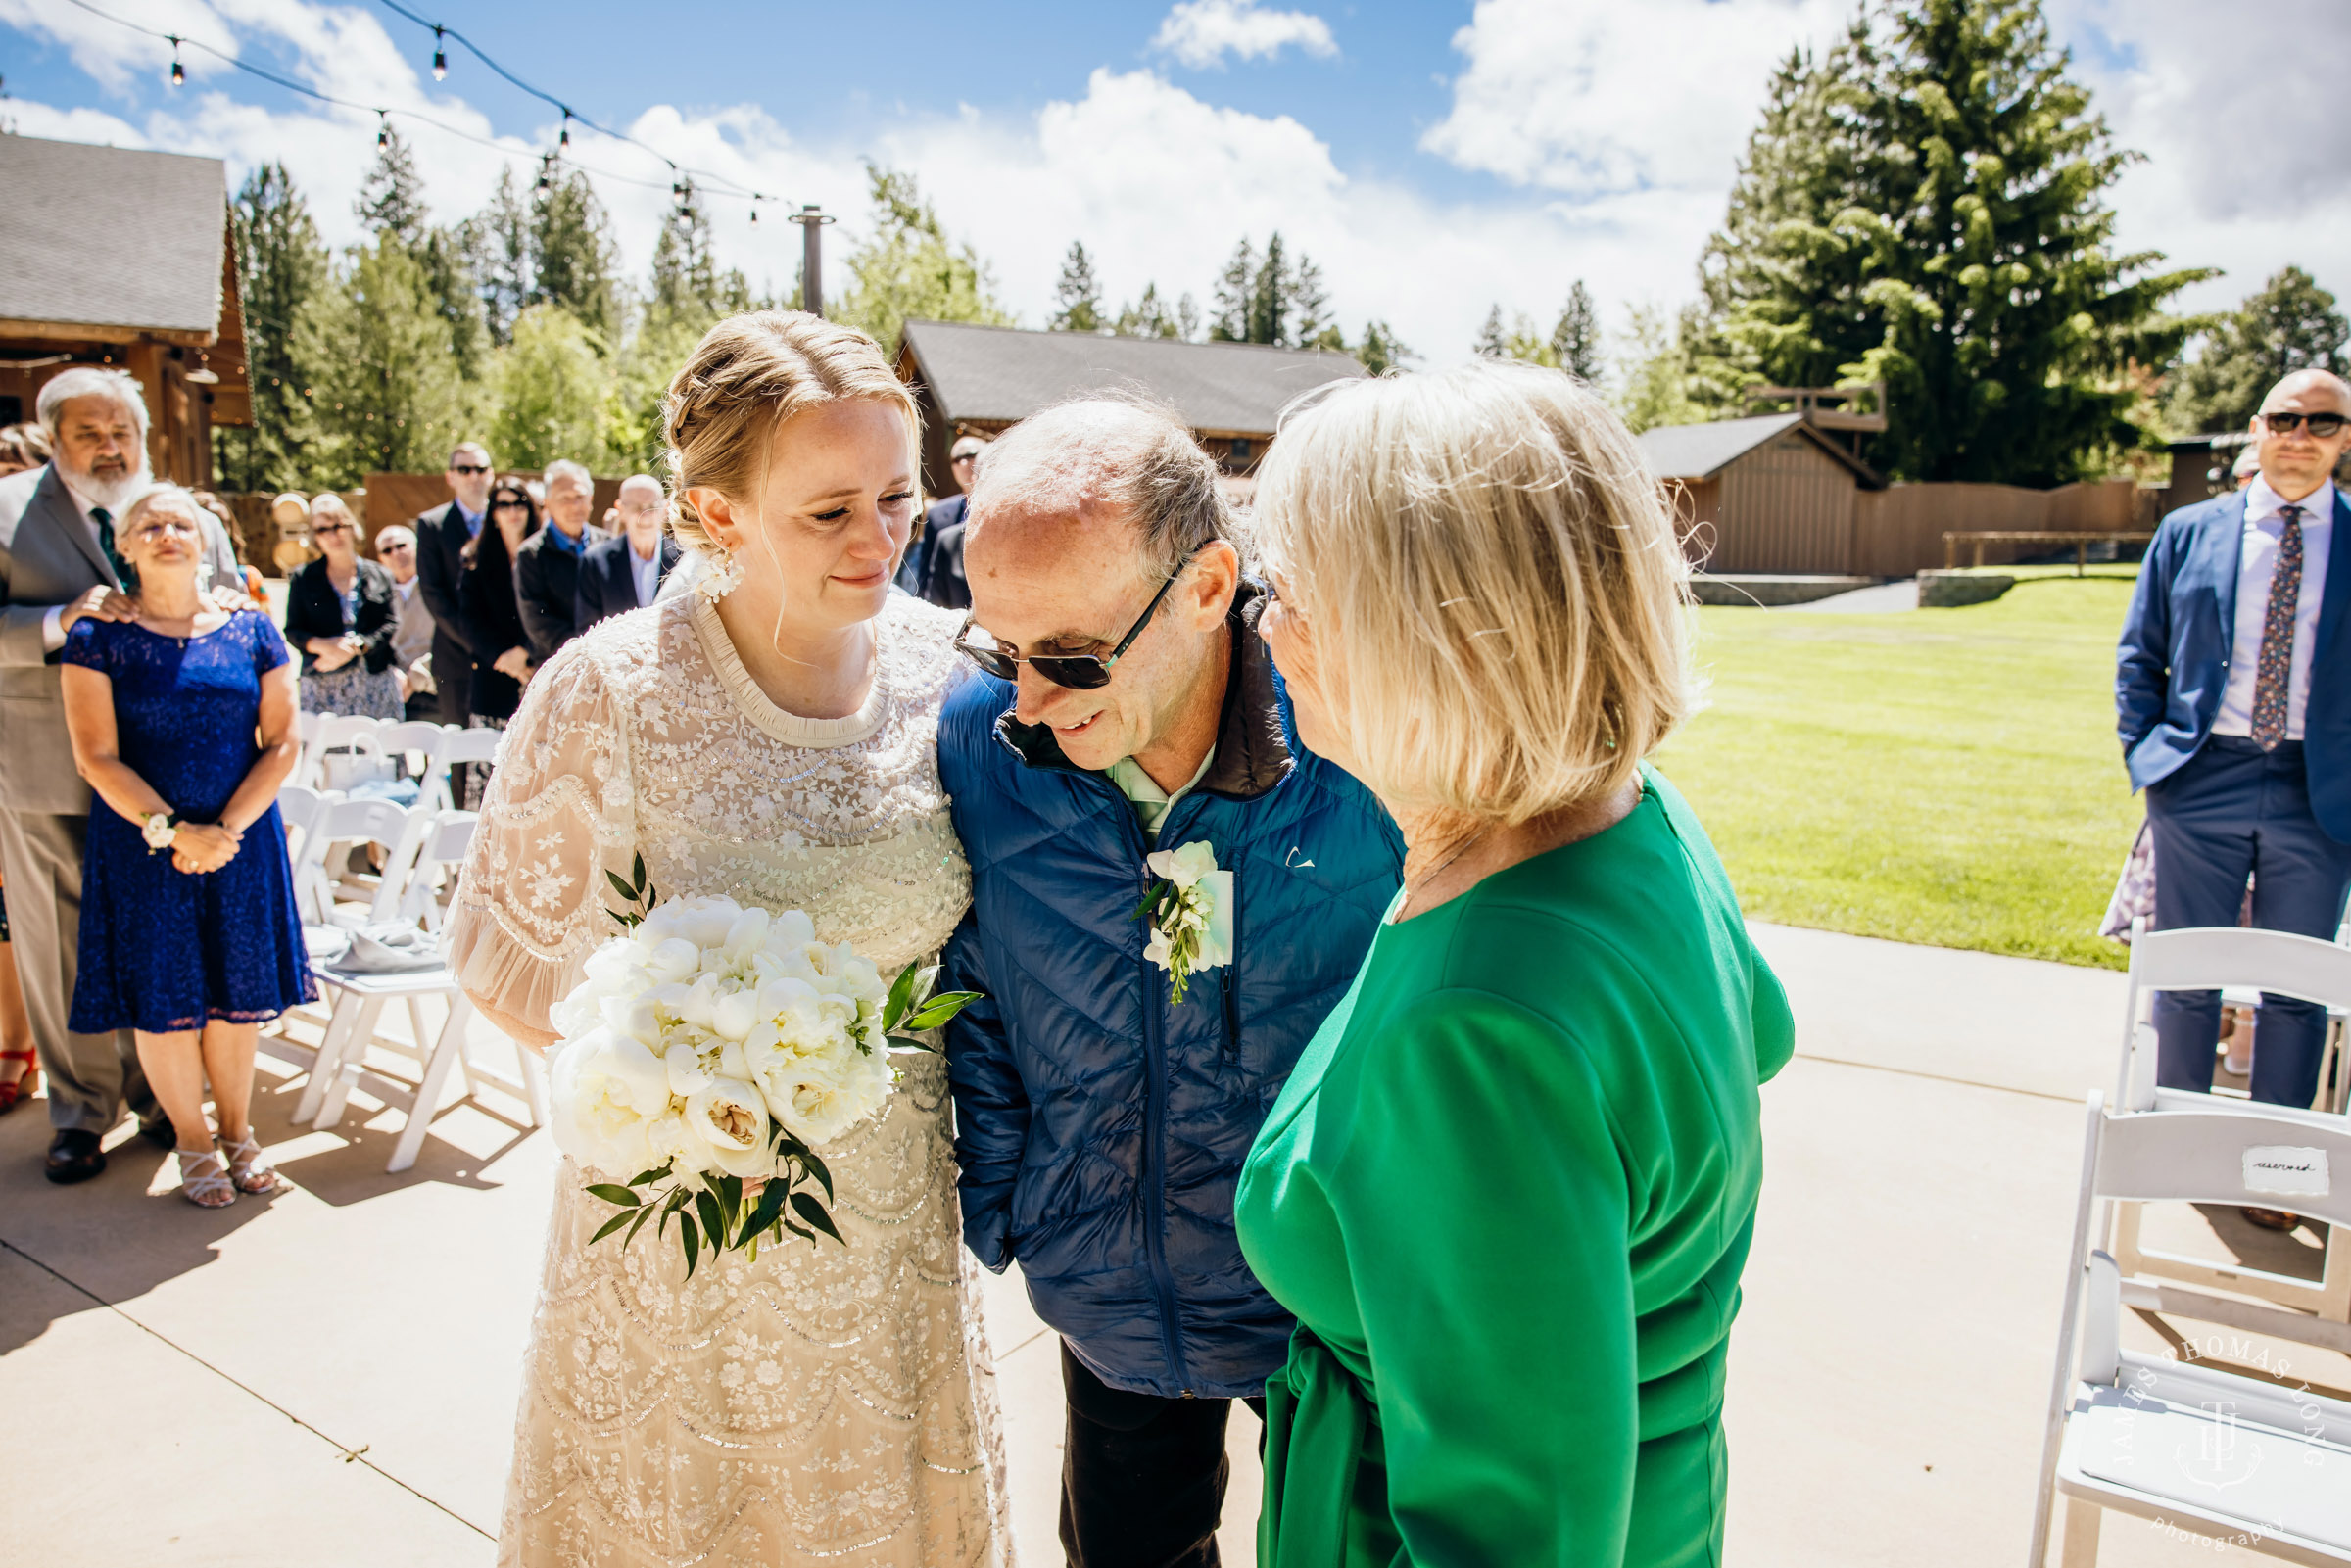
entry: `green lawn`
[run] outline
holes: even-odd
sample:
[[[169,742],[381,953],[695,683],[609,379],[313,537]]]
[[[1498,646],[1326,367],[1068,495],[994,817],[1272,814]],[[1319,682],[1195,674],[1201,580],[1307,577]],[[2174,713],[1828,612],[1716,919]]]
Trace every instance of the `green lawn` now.
[[[1709,684],[1706,708],[1658,755],[1658,767],[1689,797],[1721,852],[1748,913],[1755,919],[1914,942],[2120,968],[2125,950],[2094,933],[2141,814],[2125,779],[2113,726],[2114,646],[2135,569],[2109,567],[2088,578],[2034,574],[1992,604],[1894,614],[1839,615],[1720,607],[1700,610],[1699,665]]]

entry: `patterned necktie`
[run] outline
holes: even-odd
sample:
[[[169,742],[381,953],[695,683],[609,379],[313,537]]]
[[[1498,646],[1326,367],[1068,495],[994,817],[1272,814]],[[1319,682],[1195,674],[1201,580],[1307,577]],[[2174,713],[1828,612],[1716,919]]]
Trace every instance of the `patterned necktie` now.
[[[127,584],[131,577],[128,567],[117,550],[116,538],[110,511],[103,507],[93,507],[90,514],[97,527],[102,552],[112,567],[118,580],[118,586]]]
[[[2274,750],[2286,736],[2289,687],[2303,565],[2302,506],[2290,504],[2280,507],[2282,530],[2265,615],[2252,714],[2250,736],[2264,751]]]

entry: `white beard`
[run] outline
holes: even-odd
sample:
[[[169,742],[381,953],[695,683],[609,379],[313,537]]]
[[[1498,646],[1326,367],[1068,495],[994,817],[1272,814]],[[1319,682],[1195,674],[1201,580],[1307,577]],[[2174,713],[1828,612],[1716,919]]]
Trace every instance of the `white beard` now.
[[[76,472],[60,460],[57,465],[61,475],[78,496],[90,504],[118,515],[122,504],[154,482],[144,461],[135,469],[120,479],[103,479],[95,475]]]

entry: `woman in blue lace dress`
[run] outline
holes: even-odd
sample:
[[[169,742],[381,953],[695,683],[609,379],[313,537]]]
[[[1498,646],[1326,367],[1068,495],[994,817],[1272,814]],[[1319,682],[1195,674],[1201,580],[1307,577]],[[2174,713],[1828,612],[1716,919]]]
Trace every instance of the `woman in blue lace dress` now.
[[[258,1024],[317,994],[308,969],[276,791],[296,762],[297,681],[283,638],[263,612],[214,610],[196,587],[204,541],[192,496],[168,484],[147,490],[126,507],[115,539],[136,609],[132,619],[83,618],[70,631],[62,655],[64,703],[77,768],[95,790],[86,842],[77,977],[68,1028],[92,1034],[133,1028],[140,1063],[175,1132],[184,1197],[210,1209],[278,1185],[248,1122]],[[208,1076],[218,1120],[218,1148],[203,1109]]]

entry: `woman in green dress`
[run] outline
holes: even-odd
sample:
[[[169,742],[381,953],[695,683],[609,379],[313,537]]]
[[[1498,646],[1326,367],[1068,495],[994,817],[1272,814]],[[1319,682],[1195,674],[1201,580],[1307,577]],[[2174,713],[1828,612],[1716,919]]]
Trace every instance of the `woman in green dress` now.
[[[1794,1027],[1781,987],[1749,941],[1731,885],[1689,806],[1643,762],[1691,710],[1682,555],[1667,506],[1624,426],[1588,391],[1559,372],[1485,364],[1454,372],[1344,384],[1288,420],[1259,478],[1257,530],[1277,599],[1263,622],[1308,747],[1357,775],[1395,815],[1410,845],[1405,885],[1350,991],[1307,1050],[1257,1138],[1236,1198],[1240,1242],[1259,1278],[1299,1319],[1286,1366],[1271,1384],[1260,1560],[1268,1568],[1590,1568],[1720,1563],[1725,1497],[1724,1356],[1761,1179],[1759,1085],[1791,1056]]]

